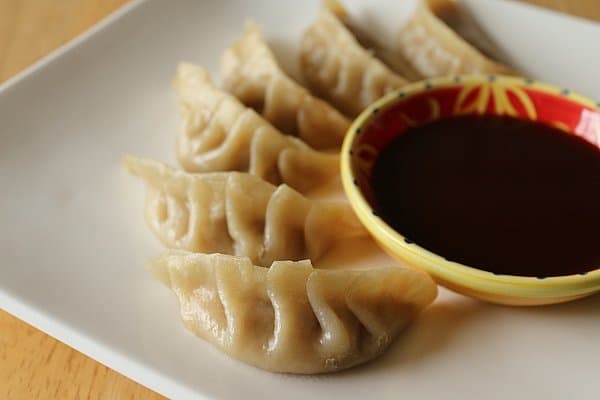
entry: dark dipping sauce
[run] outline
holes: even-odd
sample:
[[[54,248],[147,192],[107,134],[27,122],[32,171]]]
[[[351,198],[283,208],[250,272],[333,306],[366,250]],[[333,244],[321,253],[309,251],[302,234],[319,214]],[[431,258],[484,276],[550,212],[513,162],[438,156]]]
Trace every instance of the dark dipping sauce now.
[[[600,267],[600,150],[582,139],[541,123],[497,116],[463,116],[436,121],[419,127],[411,128],[390,143],[381,153],[374,166],[372,184],[378,215],[409,240],[449,260],[498,274],[543,277],[584,273]]]

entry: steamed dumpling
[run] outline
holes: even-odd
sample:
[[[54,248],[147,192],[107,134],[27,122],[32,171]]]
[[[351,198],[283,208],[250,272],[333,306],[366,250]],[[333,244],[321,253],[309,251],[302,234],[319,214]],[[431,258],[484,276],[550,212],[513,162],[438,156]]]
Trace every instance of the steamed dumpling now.
[[[184,117],[184,126],[178,138],[177,149],[178,159],[185,170],[192,172],[245,171],[262,178],[274,184],[285,183],[303,193],[335,180],[339,181],[339,155],[315,151],[298,139],[282,134],[253,110],[243,105],[233,96],[214,87],[207,73],[203,68],[190,64],[182,64],[178,67],[175,83],[175,87],[181,101]]]
[[[308,258],[316,260],[338,241],[352,237],[368,235],[347,203],[309,200],[286,185],[276,187],[251,174],[231,172],[192,174],[177,170],[156,161],[127,156],[124,163],[131,173],[142,178],[148,186],[145,216],[147,223],[156,236],[168,247],[198,252],[212,253],[216,252],[249,257],[251,261],[259,265],[268,266],[275,260],[296,260]]]
[[[474,74],[494,74],[511,73],[510,69],[501,64],[489,59],[470,44],[464,40],[433,13],[429,3],[435,3],[439,6],[453,6],[454,0],[433,1],[420,0],[415,13],[401,30],[397,36],[383,46],[379,54],[393,69],[407,77],[414,80],[447,75]]]
[[[319,96],[327,100],[345,114],[351,117],[358,115],[367,106],[387,93],[405,85],[408,81],[393,72],[380,61],[373,57],[371,53],[363,48],[344,25],[339,18],[344,18],[346,11],[338,4],[334,2],[326,2],[317,19],[303,35],[300,52],[300,60],[301,70],[310,89]]]
[[[149,263],[149,268],[157,278],[174,291],[179,300],[182,320],[188,329],[229,355],[244,362],[269,371],[307,374],[339,371],[370,360],[380,355],[410,322],[417,313],[433,301],[437,293],[436,285],[425,273],[399,267],[379,268],[368,270],[314,270],[309,261],[275,261],[269,269],[253,265],[248,258],[229,256],[218,254],[207,255],[176,251],[169,251]]]
[[[314,148],[321,149],[340,147],[350,122],[335,109],[325,102],[312,96],[307,90],[285,75],[277,63],[275,57],[262,37],[259,26],[254,23],[247,23],[245,34],[224,52],[221,65],[221,75],[223,87],[238,98],[243,103],[259,112],[278,129],[285,133],[297,136]]]

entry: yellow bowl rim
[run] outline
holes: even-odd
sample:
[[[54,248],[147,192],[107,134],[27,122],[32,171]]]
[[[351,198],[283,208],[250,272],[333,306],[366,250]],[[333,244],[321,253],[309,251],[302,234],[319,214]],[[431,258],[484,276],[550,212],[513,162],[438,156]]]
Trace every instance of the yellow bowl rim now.
[[[425,270],[433,275],[451,283],[478,291],[504,296],[519,297],[536,297],[543,298],[590,293],[600,290],[600,268],[581,274],[546,277],[542,278],[511,275],[499,275],[448,260],[406,239],[403,235],[393,229],[374,212],[355,183],[352,172],[350,153],[358,131],[373,119],[383,110],[416,94],[437,88],[456,86],[467,84],[488,82],[489,83],[519,85],[547,93],[562,96],[600,113],[600,103],[578,93],[553,85],[526,78],[498,75],[492,75],[463,75],[434,78],[412,83],[388,94],[368,106],[353,122],[348,130],[342,146],[340,161],[343,188],[353,208],[361,221],[374,237],[399,253],[411,254],[420,258]]]

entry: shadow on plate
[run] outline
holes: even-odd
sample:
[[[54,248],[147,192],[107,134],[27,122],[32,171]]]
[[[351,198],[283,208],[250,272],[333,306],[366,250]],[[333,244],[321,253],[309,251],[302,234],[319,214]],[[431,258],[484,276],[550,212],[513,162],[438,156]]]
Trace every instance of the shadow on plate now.
[[[454,337],[460,333],[470,321],[483,311],[488,305],[479,301],[456,295],[452,295],[450,299],[438,300],[423,312],[399,337],[382,356],[362,365],[335,374],[322,376],[325,377],[348,377],[353,374],[362,374],[368,371],[370,375],[382,370],[391,370],[400,365],[411,365],[433,355],[450,345]]]
[[[596,317],[600,316],[600,293],[592,296],[575,301],[561,304],[549,305],[533,307],[524,307],[514,308],[516,313],[529,314],[533,317],[538,316],[568,318],[580,318],[583,316]]]
[[[513,307],[490,304],[458,295],[452,294],[439,299],[419,316],[399,337],[382,356],[362,365],[330,376],[337,376],[344,377],[353,374],[361,374],[367,372],[372,374],[382,370],[392,370],[401,365],[413,365],[419,363],[451,346],[453,341],[472,324],[479,318],[493,318],[494,314],[510,312],[519,315],[526,315],[532,318],[552,318],[566,322],[570,319],[580,319],[584,317],[591,317],[600,315],[600,294],[568,303],[554,305],[531,307]]]
[[[430,356],[451,344],[453,338],[466,328],[466,325],[480,314],[488,305],[473,299],[459,297],[461,298],[452,298],[452,301],[438,301],[425,310],[404,332],[392,346],[379,360],[378,367],[387,368],[392,364],[403,363],[413,363]]]

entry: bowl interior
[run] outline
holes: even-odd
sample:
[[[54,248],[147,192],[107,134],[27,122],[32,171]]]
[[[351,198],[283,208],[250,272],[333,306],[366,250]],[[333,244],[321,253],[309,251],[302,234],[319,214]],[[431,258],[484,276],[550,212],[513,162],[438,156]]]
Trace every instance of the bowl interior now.
[[[561,89],[538,83],[528,79],[494,76],[487,77],[459,77],[428,81],[417,83],[387,96],[367,109],[351,128],[353,136],[350,148],[350,169],[355,183],[370,206],[374,207],[374,198],[370,182],[374,164],[380,152],[394,139],[406,132],[408,128],[421,125],[436,120],[461,115],[502,115],[542,122],[558,128],[569,134],[577,135],[600,149],[600,105],[586,99],[565,89]]]
[[[410,257],[420,254],[417,258],[428,264],[427,270],[439,278],[443,273],[447,282],[463,280],[464,274],[479,279],[509,284],[515,287],[524,284],[532,284],[537,287],[549,287],[561,279],[563,283],[578,286],[585,280],[588,285],[585,289],[600,288],[600,268],[582,275],[562,276],[541,280],[529,277],[505,275],[496,275],[486,271],[451,262],[409,241],[375,216],[375,202],[371,181],[374,165],[380,152],[392,141],[412,127],[445,118],[462,115],[500,115],[542,122],[560,129],[567,134],[576,135],[595,146],[600,152],[600,104],[570,91],[528,79],[498,76],[464,76],[441,78],[412,84],[379,100],[363,112],[352,126],[343,150],[343,171],[345,188],[364,223],[388,252],[395,253],[398,248]]]

